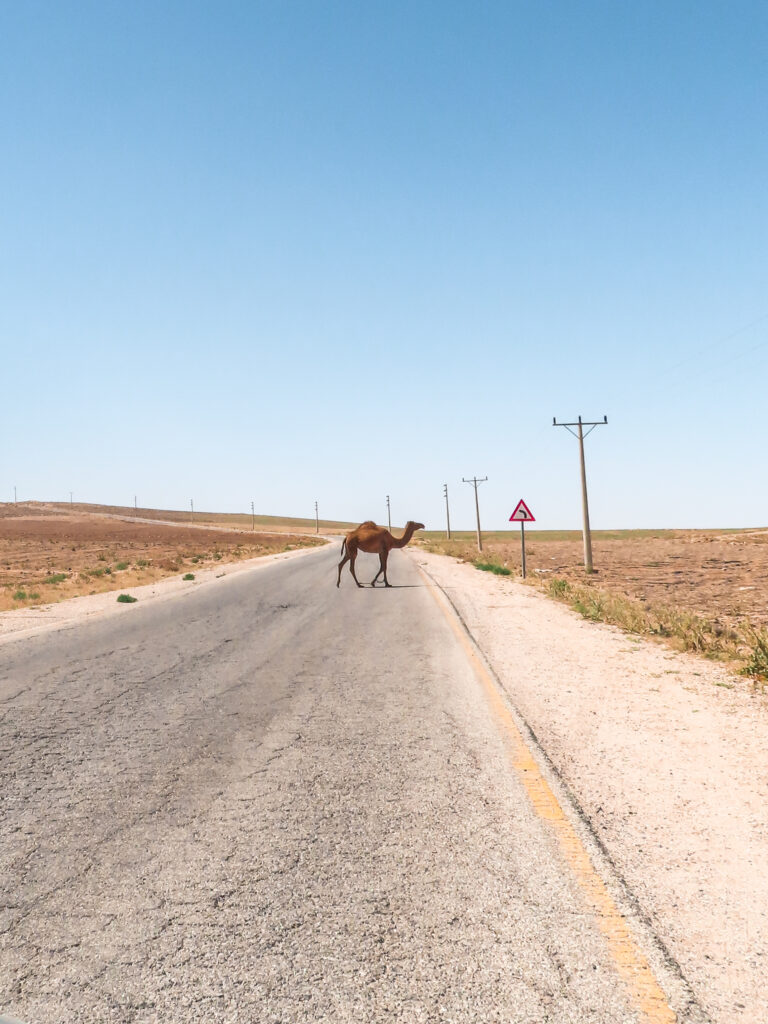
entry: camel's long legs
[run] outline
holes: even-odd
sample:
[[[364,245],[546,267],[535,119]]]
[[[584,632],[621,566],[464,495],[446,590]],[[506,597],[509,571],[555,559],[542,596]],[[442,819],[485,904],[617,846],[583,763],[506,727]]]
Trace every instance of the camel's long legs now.
[[[355,561],[358,553],[356,549],[347,545],[345,555],[338,564],[337,589],[340,585],[341,572],[345,564],[349,561],[350,565],[350,571],[357,586],[362,587],[357,578],[355,572]]]
[[[375,587],[376,583],[383,571],[383,559],[380,553],[380,567],[378,571],[372,581],[371,584],[372,587]]]
[[[358,587],[362,587],[362,584],[358,580],[355,573],[355,563],[357,555],[357,551],[353,550],[349,555],[350,567],[350,571],[352,575],[354,580]]]
[[[339,563],[338,565],[337,588],[340,586],[341,570],[342,572],[343,567],[350,558],[348,551]]]
[[[387,570],[388,551],[385,549],[380,552],[380,568],[373,580],[371,585],[375,586],[379,576],[383,574],[384,582],[386,587],[392,586],[388,583],[386,568]]]

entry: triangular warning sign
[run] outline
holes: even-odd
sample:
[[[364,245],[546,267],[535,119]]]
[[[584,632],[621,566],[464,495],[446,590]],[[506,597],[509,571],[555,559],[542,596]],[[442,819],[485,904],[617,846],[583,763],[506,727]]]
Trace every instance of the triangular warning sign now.
[[[510,517],[510,522],[534,522],[535,518],[528,507],[525,502],[521,499]]]

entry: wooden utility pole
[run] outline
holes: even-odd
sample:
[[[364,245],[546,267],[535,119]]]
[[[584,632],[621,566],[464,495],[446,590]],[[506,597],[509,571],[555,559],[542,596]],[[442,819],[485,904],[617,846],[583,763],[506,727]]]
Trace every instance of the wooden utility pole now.
[[[251,502],[252,512],[252,531],[255,531],[255,505],[254,501]]]
[[[316,534],[319,534],[319,520],[318,503],[319,502],[315,501],[315,507],[316,529]]]
[[[191,514],[194,514],[193,499],[190,499],[190,506]]]
[[[448,488],[446,482],[444,485],[444,492],[446,511],[447,533],[447,539],[451,539],[450,515],[449,514]]]
[[[14,504],[18,503],[17,502],[17,489],[15,484],[14,486]]]
[[[607,415],[602,421],[586,422],[579,416],[577,422],[565,423],[559,423],[553,416],[553,426],[563,426],[579,440],[580,464],[582,495],[584,560],[585,569],[588,574],[594,572],[593,564],[586,477],[584,449],[584,439],[597,426],[607,424]],[[589,428],[585,433],[583,427]]]
[[[482,552],[482,538],[479,511],[479,505],[477,489],[479,484],[487,481],[488,477],[480,479],[476,478],[469,479],[462,478],[463,482],[473,484],[475,493],[476,516],[477,528],[477,541],[478,551]]]
[[[72,507],[73,503],[73,493],[74,492],[70,491],[70,504]]]
[[[391,518],[390,501],[390,497],[388,494],[386,497],[386,502],[388,518],[388,528],[391,534]]]

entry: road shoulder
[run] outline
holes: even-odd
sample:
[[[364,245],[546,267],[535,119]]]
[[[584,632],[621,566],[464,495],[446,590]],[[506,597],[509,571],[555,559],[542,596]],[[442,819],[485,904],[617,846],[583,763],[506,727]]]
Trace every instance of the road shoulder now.
[[[491,576],[450,558],[415,550],[409,553],[447,593],[497,674],[511,700],[538,739],[662,941],[671,952],[714,1021],[742,1022],[768,1019],[768,1000],[762,983],[768,958],[768,700],[722,667],[584,619],[519,582]]]

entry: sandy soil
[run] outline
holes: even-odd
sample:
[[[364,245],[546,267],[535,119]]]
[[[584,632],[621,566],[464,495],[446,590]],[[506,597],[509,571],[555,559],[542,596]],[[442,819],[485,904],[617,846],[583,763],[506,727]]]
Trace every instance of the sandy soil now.
[[[526,556],[529,573],[545,577],[554,576],[598,587],[656,606],[672,606],[684,609],[726,626],[734,626],[746,618],[757,625],[768,625],[768,531],[730,533],[694,531],[666,531],[656,535],[644,531],[619,533],[611,539],[602,539],[599,535],[593,540],[594,576],[586,578],[583,569],[583,548],[580,536],[565,540],[553,540],[527,530]],[[506,540],[487,539],[483,552],[516,570],[520,565],[519,533]],[[472,560],[479,557],[474,542],[453,543],[449,553]]]
[[[589,621],[515,580],[491,576],[457,560],[412,549],[410,553],[446,591],[489,660],[510,697],[566,783],[662,942],[681,966],[702,1005],[717,1024],[764,1024],[768,1019],[768,735],[768,699],[720,666]]]
[[[127,593],[142,603],[177,598],[198,587],[215,585],[222,578],[271,564],[275,561],[299,557],[314,551],[317,547],[306,547],[233,562],[226,562],[195,572],[195,581],[186,581],[179,575],[143,585],[122,587],[118,589],[49,604],[0,612],[0,645],[53,630],[66,629],[96,618],[127,613],[135,605],[118,603],[117,595]]]
[[[129,521],[110,516],[79,512],[64,513],[41,506],[7,506],[0,506],[0,610],[50,603],[83,595],[144,584],[166,577],[238,560],[317,543],[315,538],[239,531],[192,525],[165,524],[151,521]]]

